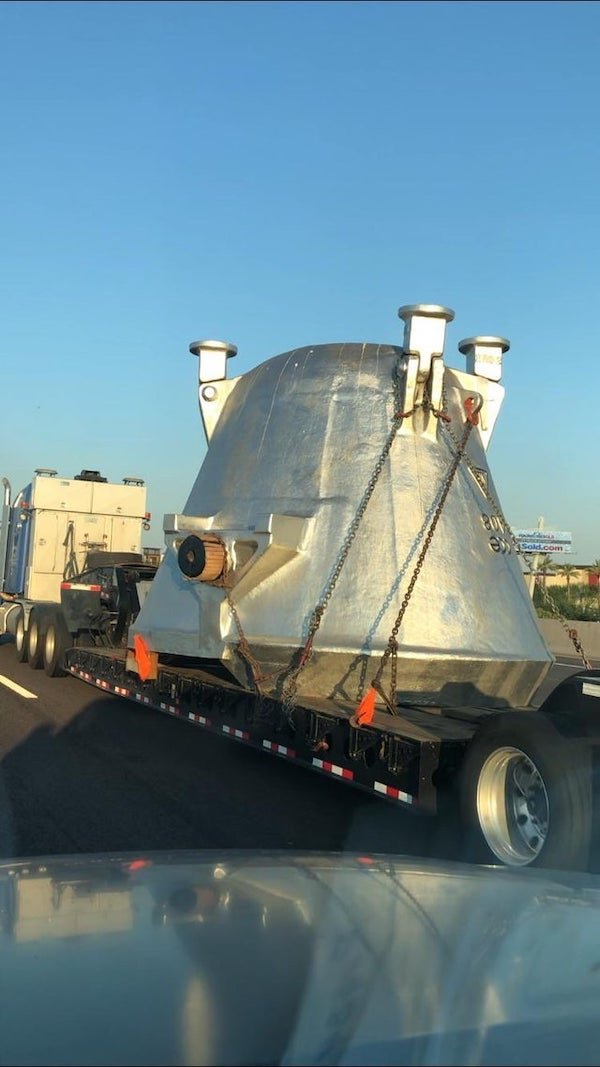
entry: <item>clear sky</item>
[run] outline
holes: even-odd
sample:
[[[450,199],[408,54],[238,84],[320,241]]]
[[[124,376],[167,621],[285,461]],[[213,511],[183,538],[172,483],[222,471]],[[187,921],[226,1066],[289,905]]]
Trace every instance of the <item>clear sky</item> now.
[[[220,337],[238,344],[237,373],[293,346],[333,340],[401,341],[400,303],[443,302],[457,311],[449,333],[448,362],[463,366],[455,342],[474,333],[502,333],[513,343],[505,362],[507,397],[489,457],[508,519],[517,527],[533,526],[542,514],[548,528],[573,530],[577,562],[600,558],[599,428],[600,292],[600,6],[595,3],[0,3],[0,360],[0,469],[20,488],[36,466],[56,467],[62,475],[94,466],[115,481],[130,473],[146,477],[154,519],[147,543],[162,545],[162,513],[182,509],[205,450],[196,397],[196,361],[186,350],[196,337]]]

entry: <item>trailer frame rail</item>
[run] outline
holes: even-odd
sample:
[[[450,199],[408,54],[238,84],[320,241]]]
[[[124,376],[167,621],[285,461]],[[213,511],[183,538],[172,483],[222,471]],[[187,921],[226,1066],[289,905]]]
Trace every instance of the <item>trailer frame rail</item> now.
[[[411,736],[402,734],[402,719],[389,717],[389,728],[357,728],[351,724],[351,712],[336,708],[295,707],[291,720],[286,716],[280,703],[224,682],[205,672],[160,665],[156,680],[143,682],[136,674],[126,670],[124,656],[117,651],[74,647],[65,653],[65,668],[71,675],[105,692],[167,714],[213,733],[233,739],[262,752],[267,752],[397,803],[431,814],[437,811],[438,780],[445,767],[455,766],[466,746],[466,732],[459,726],[452,732],[458,735],[444,738],[435,736],[435,716],[411,711],[412,719],[420,718],[429,724],[430,732],[406,720]],[[400,709],[401,715],[411,709]]]

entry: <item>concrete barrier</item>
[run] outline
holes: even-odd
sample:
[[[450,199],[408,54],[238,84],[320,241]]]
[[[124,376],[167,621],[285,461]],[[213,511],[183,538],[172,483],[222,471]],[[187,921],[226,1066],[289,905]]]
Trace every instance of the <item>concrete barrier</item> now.
[[[555,656],[565,655],[570,656],[577,656],[577,653],[563,626],[557,619],[539,619],[539,626],[548,645]],[[600,659],[600,623],[596,622],[568,621],[568,626],[576,630],[579,639],[588,658],[593,659]]]

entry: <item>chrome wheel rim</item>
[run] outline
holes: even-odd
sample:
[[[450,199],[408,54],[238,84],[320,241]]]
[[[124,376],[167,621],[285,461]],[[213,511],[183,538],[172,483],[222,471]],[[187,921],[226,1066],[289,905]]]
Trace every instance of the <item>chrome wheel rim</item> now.
[[[540,855],[548,835],[550,816],[550,807],[545,783],[535,763],[522,750],[509,746],[505,746],[494,751],[486,760],[481,769],[477,789],[477,814],[482,832],[489,847],[495,857],[505,864],[515,866],[524,866],[531,863]]]
[[[16,625],[15,636],[15,642],[17,650],[21,652],[24,646],[25,637],[24,622],[22,616],[20,616],[17,621]]]

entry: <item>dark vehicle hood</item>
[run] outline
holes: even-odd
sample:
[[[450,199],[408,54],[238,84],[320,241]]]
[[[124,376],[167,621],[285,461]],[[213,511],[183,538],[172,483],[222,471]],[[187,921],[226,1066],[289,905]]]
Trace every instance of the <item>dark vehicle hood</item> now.
[[[595,1063],[600,1045],[600,882],[589,877],[472,867],[390,857],[233,853],[175,853],[170,855],[70,857],[0,865],[1,977],[0,1064],[366,1064]]]

